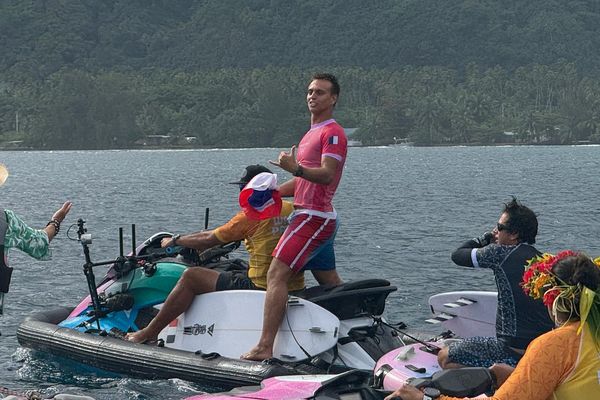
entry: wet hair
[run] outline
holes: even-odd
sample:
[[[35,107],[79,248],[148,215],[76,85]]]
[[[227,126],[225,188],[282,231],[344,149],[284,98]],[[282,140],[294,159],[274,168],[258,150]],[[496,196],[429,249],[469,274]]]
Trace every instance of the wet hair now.
[[[535,239],[538,232],[538,223],[536,214],[530,209],[522,204],[513,196],[511,201],[504,204],[503,213],[507,213],[508,217],[507,225],[510,232],[518,234],[519,241],[531,244],[535,244]]]
[[[331,93],[337,96],[339,96],[340,91],[340,87],[337,79],[333,74],[325,73],[317,73],[313,75],[311,80],[324,80],[328,81],[332,84]]]

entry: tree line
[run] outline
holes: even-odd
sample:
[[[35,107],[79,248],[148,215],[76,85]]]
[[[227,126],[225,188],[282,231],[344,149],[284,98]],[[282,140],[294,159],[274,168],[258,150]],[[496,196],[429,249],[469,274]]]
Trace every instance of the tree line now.
[[[52,74],[46,80],[9,85],[5,80],[0,89],[0,140],[23,140],[24,145],[44,149],[92,149],[136,147],[148,135],[168,136],[168,144],[204,147],[252,147],[287,146],[297,141],[308,127],[305,93],[310,74],[300,68],[286,68],[205,70],[194,72],[163,70],[119,72],[92,72],[64,69]],[[393,138],[406,138],[419,145],[484,144],[509,142],[562,144],[600,141],[600,81],[580,74],[573,63],[559,62],[552,65],[535,65],[519,68],[512,73],[500,67],[486,69],[470,64],[464,72],[444,67],[406,67],[390,69],[321,68],[335,73],[343,86],[335,117],[345,126],[357,128],[356,138],[368,145],[393,143]],[[16,132],[16,114],[19,118],[19,132]],[[191,143],[185,139],[195,137]]]
[[[172,146],[227,147],[286,146],[297,141],[309,124],[303,95],[311,72],[332,71],[339,76],[343,92],[335,115],[344,126],[358,129],[355,136],[365,144],[389,144],[396,138],[405,138],[420,145],[518,143],[582,143],[599,141],[600,24],[600,3],[596,0],[566,0],[495,1],[381,0],[375,4],[358,0],[177,0],[63,0],[4,0],[0,4],[0,141],[41,149],[122,148],[137,146],[150,136],[160,138]]]

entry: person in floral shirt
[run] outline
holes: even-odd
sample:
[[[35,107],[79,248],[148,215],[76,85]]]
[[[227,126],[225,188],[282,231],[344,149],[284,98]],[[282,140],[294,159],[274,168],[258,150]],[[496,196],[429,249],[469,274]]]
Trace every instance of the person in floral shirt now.
[[[61,223],[69,212],[72,206],[71,202],[67,201],[54,213],[44,229],[35,229],[30,227],[16,214],[10,210],[3,210],[0,214],[0,315],[2,312],[3,306],[4,294],[8,292],[12,273],[12,269],[7,264],[7,258],[10,248],[16,248],[24,252],[34,258],[41,260],[47,260],[51,258],[51,250],[49,246],[50,241],[59,233]],[[5,166],[0,163],[0,186],[4,184],[8,176],[8,172]]]

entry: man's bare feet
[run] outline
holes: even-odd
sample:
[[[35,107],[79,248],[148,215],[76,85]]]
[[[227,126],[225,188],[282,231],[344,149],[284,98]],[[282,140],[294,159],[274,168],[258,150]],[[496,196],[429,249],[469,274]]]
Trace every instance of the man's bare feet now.
[[[126,334],[125,338],[124,339],[131,342],[136,343],[149,343],[156,342],[157,338],[157,337],[148,334],[145,329],[143,329],[139,331]]]
[[[254,361],[263,361],[269,359],[273,357],[271,349],[262,348],[257,346],[248,352],[242,355],[240,358],[245,360]]]

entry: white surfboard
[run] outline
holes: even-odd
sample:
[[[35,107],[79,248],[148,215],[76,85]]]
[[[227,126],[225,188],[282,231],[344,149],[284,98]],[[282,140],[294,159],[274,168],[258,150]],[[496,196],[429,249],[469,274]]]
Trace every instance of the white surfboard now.
[[[232,290],[198,295],[185,313],[181,315],[162,331],[158,338],[164,340],[166,347],[190,351],[208,353],[216,352],[225,357],[238,358],[258,343],[262,330],[265,291],[253,290]],[[289,297],[286,313],[275,340],[273,357],[289,361],[299,361],[328,350],[337,344],[340,321],[334,314],[315,304],[300,298]]]
[[[434,316],[426,321],[432,323],[440,323],[444,330],[450,330],[461,337],[486,336],[496,336],[496,331],[495,326],[496,320],[497,298],[497,292],[471,291],[457,291],[437,294],[430,297],[429,304]]]

